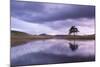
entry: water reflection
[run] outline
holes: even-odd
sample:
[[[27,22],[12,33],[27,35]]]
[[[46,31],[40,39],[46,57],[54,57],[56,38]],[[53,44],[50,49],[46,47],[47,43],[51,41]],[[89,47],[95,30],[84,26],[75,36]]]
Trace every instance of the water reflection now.
[[[73,43],[69,43],[69,46],[72,51],[76,51],[78,48],[78,44]]]
[[[94,44],[94,40],[90,41],[77,41],[77,45],[75,41],[73,44],[73,41],[66,40],[58,39],[60,40],[54,39],[49,39],[47,40],[40,40],[34,41],[21,45],[14,47],[11,48],[11,64],[14,65],[21,65],[36,64],[47,64],[51,63],[49,64],[54,63],[70,62],[85,61],[93,61],[94,59],[95,50],[93,49],[95,49],[94,46],[95,46]]]

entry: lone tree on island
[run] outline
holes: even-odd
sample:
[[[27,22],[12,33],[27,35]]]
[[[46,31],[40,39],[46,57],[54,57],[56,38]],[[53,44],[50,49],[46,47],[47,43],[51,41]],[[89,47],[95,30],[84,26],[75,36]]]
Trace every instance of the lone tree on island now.
[[[72,26],[69,30],[69,35],[71,35],[73,33],[75,36],[75,33],[79,32],[78,28],[77,28],[74,26]]]
[[[78,47],[79,46],[75,44],[75,36],[76,34],[75,33],[79,32],[78,28],[77,28],[74,26],[72,26],[69,30],[69,34],[70,36],[73,32],[74,38],[74,43],[72,44],[69,43],[70,47],[73,51],[77,49]],[[74,45],[73,46],[73,44],[74,44]]]

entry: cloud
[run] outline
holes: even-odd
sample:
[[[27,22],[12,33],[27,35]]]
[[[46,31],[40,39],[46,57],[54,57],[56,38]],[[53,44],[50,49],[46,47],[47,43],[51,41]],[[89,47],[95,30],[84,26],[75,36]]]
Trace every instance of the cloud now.
[[[49,27],[45,25],[40,24],[32,23],[27,22],[13,17],[11,17],[11,30],[15,30],[25,32],[31,34],[37,34],[48,33],[46,34],[58,33],[58,32]]]
[[[95,6],[80,5],[64,4],[57,4],[49,3],[33,2],[21,2],[13,0],[11,0],[11,26],[13,30],[17,30],[26,32],[32,34],[38,34],[42,33],[53,34],[67,34],[70,27],[73,25],[77,26],[81,32],[79,33],[82,34],[90,34],[94,33],[95,17]]]
[[[95,17],[95,6],[80,5],[65,4],[59,4],[47,3],[33,2],[22,2],[16,1],[18,2],[11,0],[12,1],[11,4],[11,16],[13,16],[26,21],[33,22],[33,23],[35,22],[42,23],[46,21],[51,21],[62,20],[72,18],[83,18],[83,17],[87,18],[91,18]]]
[[[68,34],[69,30],[70,27],[74,25],[77,27],[78,27],[79,31],[80,31],[79,34],[94,34],[95,24],[95,19],[93,18],[79,18],[75,19],[71,19],[61,20],[50,22],[43,23],[46,25],[54,29],[55,30],[60,31],[60,33],[64,34]]]
[[[80,35],[83,34],[81,35],[86,34],[94,34],[94,23],[95,23],[94,19],[78,18],[80,19],[69,19],[61,21],[56,21],[49,23],[51,22],[46,23],[46,24],[32,23],[27,22],[13,17],[11,19],[11,29],[14,30],[25,32],[31,34],[40,34],[44,33],[53,35],[57,35],[58,33],[58,35],[62,34],[66,35],[64,34],[68,34],[69,30],[69,28],[73,25],[74,25],[78,28],[80,32],[79,33]]]
[[[61,28],[62,27],[70,27],[74,25],[76,26],[89,27],[93,27],[95,23],[95,19],[93,18],[79,18],[75,19],[68,19],[55,21],[49,22],[47,22],[43,23],[45,24],[52,27],[52,28],[57,29]]]

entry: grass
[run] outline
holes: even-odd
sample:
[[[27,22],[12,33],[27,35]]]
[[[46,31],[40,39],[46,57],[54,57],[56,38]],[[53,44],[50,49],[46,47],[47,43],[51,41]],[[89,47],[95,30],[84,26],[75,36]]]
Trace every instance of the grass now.
[[[76,36],[72,35],[66,35],[66,37],[65,35],[66,39],[70,39],[83,40],[95,40],[95,35],[74,35]]]
[[[21,44],[26,43],[33,40],[35,41],[36,40],[51,39],[53,38],[54,39],[65,39],[74,40],[72,39],[81,40],[95,40],[95,35],[76,35],[75,37],[72,35],[54,35],[56,36],[48,35],[31,35],[21,32],[12,31],[11,34],[11,46],[16,46]]]

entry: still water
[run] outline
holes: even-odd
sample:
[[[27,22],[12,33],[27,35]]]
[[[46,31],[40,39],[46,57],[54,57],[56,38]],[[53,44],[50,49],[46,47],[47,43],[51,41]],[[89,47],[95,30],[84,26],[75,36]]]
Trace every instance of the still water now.
[[[60,39],[49,39],[47,40],[41,40],[33,41],[23,44],[19,46],[12,47],[11,50],[11,65],[16,65],[14,66],[21,65],[30,65],[43,64],[47,64],[62,63],[78,62],[90,61],[94,61],[95,59],[95,41],[93,40],[75,41],[75,45],[73,42],[73,41],[66,40]]]

